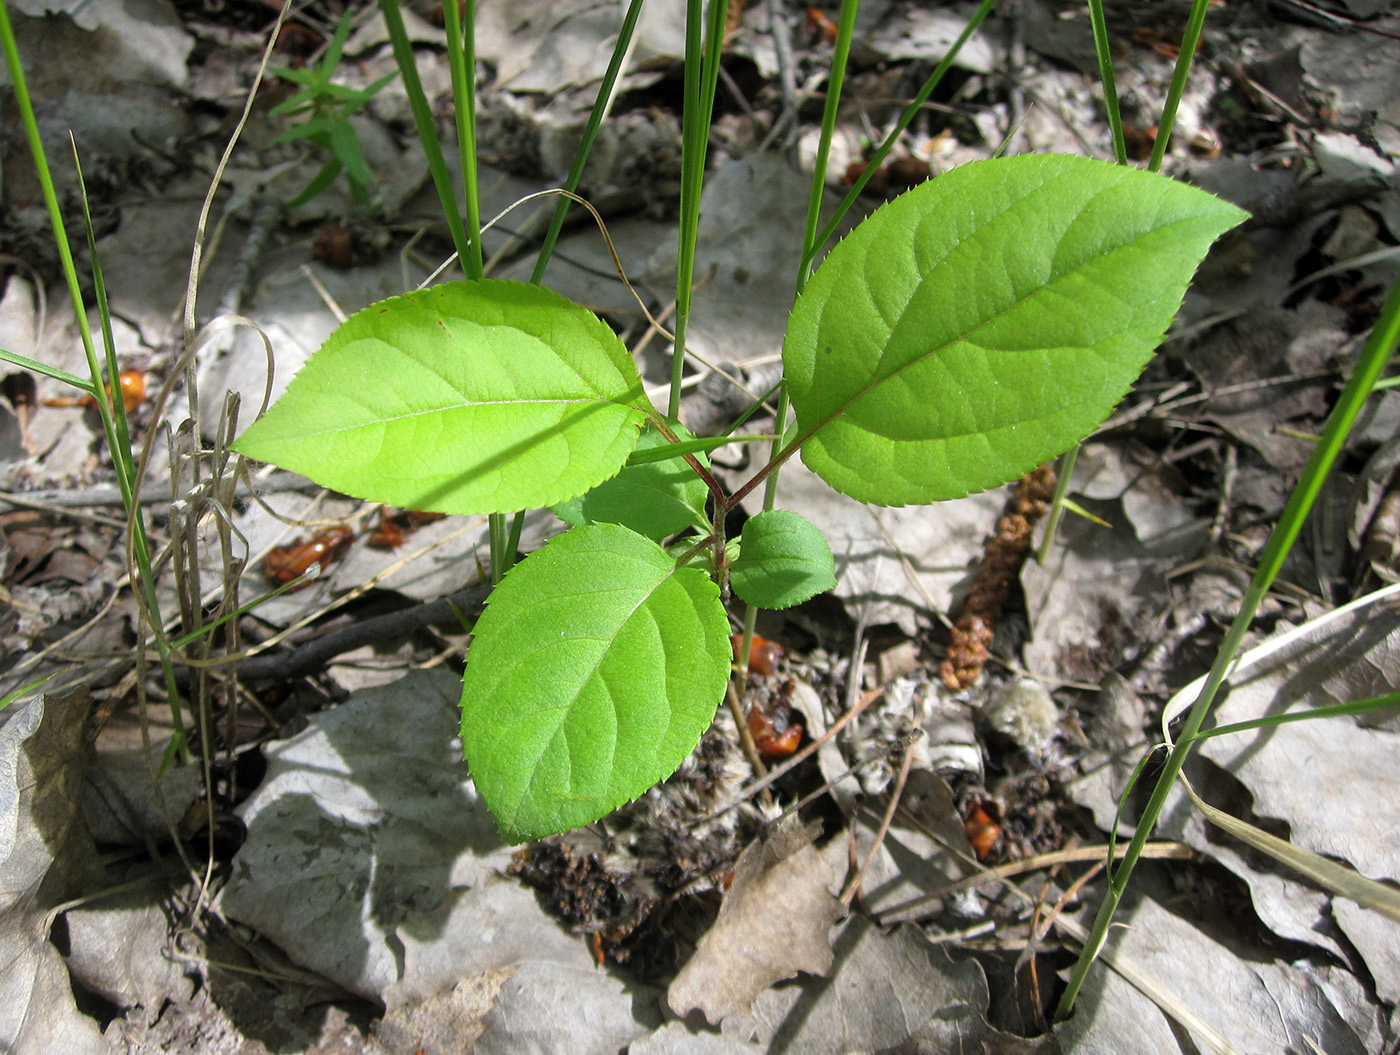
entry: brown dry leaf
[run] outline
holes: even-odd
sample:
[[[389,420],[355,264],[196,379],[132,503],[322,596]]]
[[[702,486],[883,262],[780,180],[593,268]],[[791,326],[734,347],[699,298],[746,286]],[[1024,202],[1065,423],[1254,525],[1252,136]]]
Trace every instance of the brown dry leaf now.
[[[803,972],[825,976],[834,961],[828,933],[844,909],[828,888],[841,878],[812,844],[817,828],[794,825],[780,827],[769,839],[749,846],[741,856],[716,923],[700,942],[696,952],[669,987],[667,998],[672,1011],[683,1016],[698,1007],[713,1024],[731,1015],[748,1013],[756,996],[775,983]]]

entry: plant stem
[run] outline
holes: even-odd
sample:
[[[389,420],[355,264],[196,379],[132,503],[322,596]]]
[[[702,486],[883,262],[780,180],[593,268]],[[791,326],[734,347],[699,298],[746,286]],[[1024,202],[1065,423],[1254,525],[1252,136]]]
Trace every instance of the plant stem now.
[[[1153,830],[1218,691],[1225,680],[1259,606],[1282,567],[1367,397],[1384,371],[1400,337],[1400,277],[1397,277],[1352,375],[1328,419],[1327,426],[1263,551],[1259,564],[1234,621],[1226,635],[1200,693],[1187,716],[1150,797],[1125,856],[1113,876],[1090,933],[1055,1014],[1059,1021],[1069,1016],[1088,970],[1106,940],[1108,930],[1136,863]]]
[[[699,460],[694,454],[686,453],[681,456],[706,485],[718,509],[724,505],[726,497],[723,487],[718,480]],[[666,420],[653,413],[648,413],[648,421],[671,443],[678,443],[679,439]]]
[[[1187,25],[1169,89],[1158,125],[1158,133],[1154,141],[1148,167],[1149,171],[1156,172],[1160,170],[1170,138],[1180,100],[1184,92],[1195,51],[1200,39],[1208,7],[1208,0],[1193,0],[1192,10]]]

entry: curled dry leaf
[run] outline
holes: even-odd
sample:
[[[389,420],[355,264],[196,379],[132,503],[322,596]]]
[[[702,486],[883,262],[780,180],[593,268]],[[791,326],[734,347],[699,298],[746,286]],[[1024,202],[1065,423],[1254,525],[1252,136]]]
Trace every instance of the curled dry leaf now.
[[[669,988],[667,998],[672,1011],[683,1016],[698,1007],[713,1024],[731,1015],[748,1013],[756,996],[773,984],[802,972],[825,976],[834,962],[828,934],[844,908],[828,889],[842,878],[812,843],[817,827],[783,825],[768,839],[749,846],[740,857],[718,919]]]

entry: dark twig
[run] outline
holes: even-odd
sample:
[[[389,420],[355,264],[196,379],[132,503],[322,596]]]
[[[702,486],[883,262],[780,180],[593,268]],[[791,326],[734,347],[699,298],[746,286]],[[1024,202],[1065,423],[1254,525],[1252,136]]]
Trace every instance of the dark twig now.
[[[457,611],[471,612],[480,608],[490,591],[489,584],[477,583],[436,601],[370,618],[302,644],[288,652],[260,654],[241,661],[237,667],[238,676],[244,681],[281,681],[315,673],[341,654],[368,645],[406,636],[435,623],[453,620]]]

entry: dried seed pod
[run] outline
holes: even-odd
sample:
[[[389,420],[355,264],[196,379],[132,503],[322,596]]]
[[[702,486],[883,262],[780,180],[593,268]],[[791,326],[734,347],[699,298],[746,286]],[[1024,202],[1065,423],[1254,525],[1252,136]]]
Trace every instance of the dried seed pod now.
[[[748,670],[752,673],[766,676],[775,672],[777,665],[786,654],[786,649],[781,645],[755,634],[750,643]],[[736,663],[741,662],[739,654],[742,643],[742,634],[733,634],[731,638]]]
[[[446,514],[428,511],[406,510],[395,511],[389,507],[380,507],[378,523],[367,539],[367,544],[376,548],[394,549],[403,544],[410,535],[423,525],[442,519]]]
[[[989,813],[989,804],[976,803],[965,815],[964,828],[969,841],[979,860],[986,860],[994,851],[1001,834],[1001,828],[991,814],[996,811],[993,806]]]
[[[118,379],[123,405],[127,413],[135,411],[145,399],[145,385],[144,374],[137,369],[120,372]],[[42,400],[45,406],[56,407],[81,407],[87,409],[97,409],[97,402],[91,394],[78,397],[59,397]],[[106,387],[110,392],[110,384]]]
[[[787,757],[794,753],[800,745],[804,731],[803,726],[793,721],[795,713],[789,704],[794,683],[790,678],[766,708],[755,706],[750,709],[747,722],[750,734],[760,755],[767,760]]]
[[[316,258],[340,270],[347,270],[355,264],[356,260],[354,237],[349,228],[339,225],[332,225],[325,228],[317,235],[313,247],[313,252]]]
[[[1053,465],[1048,463],[1027,474],[1020,481],[1009,512],[998,521],[994,535],[984,546],[984,557],[961,613],[951,632],[948,649],[940,668],[940,677],[950,690],[956,691],[968,688],[976,682],[988,657],[987,650],[995,636],[995,628],[1030,547],[1035,524],[1045,512],[1053,495],[1056,477]]]
[[[353,540],[354,534],[348,526],[338,525],[322,532],[305,542],[298,540],[288,546],[273,548],[263,560],[262,571],[265,579],[270,586],[278,586],[289,583],[307,573],[313,565],[318,565],[323,572],[334,560],[342,556]]]
[[[809,7],[806,16],[806,27],[811,44],[821,43],[829,45],[833,45],[836,41],[839,29],[837,22],[817,7]]]

